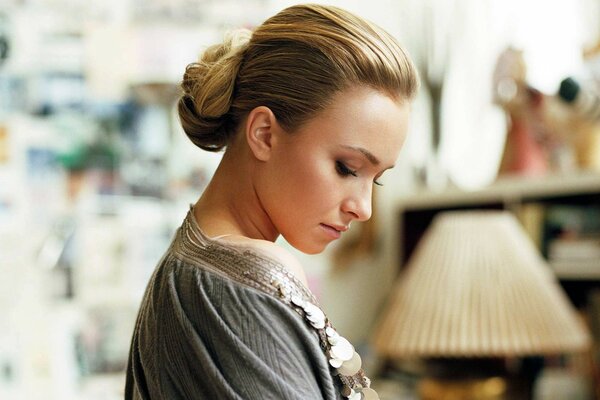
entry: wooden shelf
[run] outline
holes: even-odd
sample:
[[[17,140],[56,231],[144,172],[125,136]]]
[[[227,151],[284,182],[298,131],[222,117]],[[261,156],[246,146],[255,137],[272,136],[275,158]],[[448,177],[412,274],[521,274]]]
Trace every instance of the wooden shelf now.
[[[447,208],[457,206],[468,206],[472,205],[497,203],[509,205],[516,204],[526,201],[533,201],[541,199],[551,199],[555,198],[596,194],[600,196],[600,172],[583,172],[578,174],[553,175],[541,177],[505,177],[499,179],[491,185],[484,188],[469,191],[457,188],[450,188],[439,192],[429,191],[421,191],[399,199],[398,207],[405,209],[414,209]]]

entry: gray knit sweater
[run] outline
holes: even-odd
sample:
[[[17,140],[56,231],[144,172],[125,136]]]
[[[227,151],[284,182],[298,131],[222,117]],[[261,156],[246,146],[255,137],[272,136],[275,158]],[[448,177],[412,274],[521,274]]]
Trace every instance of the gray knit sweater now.
[[[294,294],[314,303],[314,297],[292,274],[274,260],[243,247],[231,246],[209,238],[199,229],[190,211],[176,234],[170,247],[153,273],[141,304],[132,339],[127,372],[125,399],[245,399],[252,400],[281,399],[326,400],[341,399],[341,380],[333,374],[323,349],[322,337],[282,295]]]

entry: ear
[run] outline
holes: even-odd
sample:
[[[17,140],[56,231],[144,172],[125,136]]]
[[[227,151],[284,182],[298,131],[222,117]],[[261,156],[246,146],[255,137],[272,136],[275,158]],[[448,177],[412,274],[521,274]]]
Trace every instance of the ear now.
[[[251,151],[258,160],[263,161],[267,161],[270,157],[275,138],[274,132],[277,127],[277,122],[274,114],[267,106],[260,106],[253,109],[248,115],[245,128],[245,137]]]

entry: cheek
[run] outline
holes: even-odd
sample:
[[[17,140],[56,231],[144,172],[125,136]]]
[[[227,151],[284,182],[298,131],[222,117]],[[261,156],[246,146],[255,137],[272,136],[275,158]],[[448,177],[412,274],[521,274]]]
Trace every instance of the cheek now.
[[[335,188],[336,173],[332,162],[322,159],[314,158],[304,163],[303,167],[299,171],[297,178],[297,190],[301,191],[302,198],[310,198],[315,202],[322,203]],[[312,203],[316,206],[317,204]]]
[[[278,179],[281,183],[281,190],[285,192],[280,194],[284,197],[286,204],[292,207],[296,210],[300,210],[307,215],[314,211],[321,211],[331,200],[331,195],[335,190],[335,183],[336,173],[332,162],[328,162],[324,157],[319,157],[315,155],[308,157],[304,154],[298,154],[287,158],[281,165],[277,171]]]
[[[313,191],[325,185],[327,185],[330,179],[328,175],[324,165],[315,161],[316,162],[305,164],[301,170],[300,168],[297,178],[299,184],[300,182],[299,188],[308,189],[309,191],[305,194],[310,194],[311,189]]]

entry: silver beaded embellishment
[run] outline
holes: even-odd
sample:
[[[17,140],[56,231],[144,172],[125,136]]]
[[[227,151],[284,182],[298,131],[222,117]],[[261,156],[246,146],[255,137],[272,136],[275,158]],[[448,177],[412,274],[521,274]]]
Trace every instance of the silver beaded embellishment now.
[[[349,341],[337,333],[337,332],[331,325],[322,310],[317,306],[297,295],[291,296],[291,303],[302,310],[306,318],[312,327],[325,334],[325,349],[330,365],[334,368],[344,384],[342,395],[350,400],[378,400],[379,396],[374,390],[370,388],[370,381],[366,376],[362,376],[362,382],[358,383],[353,377],[361,371],[362,361],[360,356]]]

